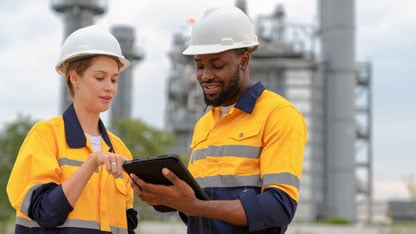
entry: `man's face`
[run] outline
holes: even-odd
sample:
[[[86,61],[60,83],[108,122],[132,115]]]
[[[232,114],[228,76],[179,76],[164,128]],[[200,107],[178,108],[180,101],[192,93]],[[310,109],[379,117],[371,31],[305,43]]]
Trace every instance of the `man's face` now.
[[[240,88],[240,73],[239,58],[234,51],[226,51],[218,54],[196,55],[195,58],[197,79],[200,83],[204,94],[204,100],[207,105],[220,106],[225,106],[233,104],[237,101]]]

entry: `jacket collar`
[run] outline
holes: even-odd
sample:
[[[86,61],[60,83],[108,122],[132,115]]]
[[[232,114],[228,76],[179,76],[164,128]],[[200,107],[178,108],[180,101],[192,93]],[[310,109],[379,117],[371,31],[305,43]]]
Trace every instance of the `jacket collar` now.
[[[65,111],[63,114],[64,125],[65,129],[66,143],[72,148],[80,148],[86,146],[87,144],[86,138],[77,117],[72,103]],[[106,129],[101,119],[99,119],[99,129],[102,137],[108,146],[113,149],[112,145],[110,140]]]
[[[253,85],[245,92],[244,93],[237,102],[235,107],[247,113],[251,114],[254,108],[256,102],[259,97],[265,89],[264,85],[260,82],[258,82]]]

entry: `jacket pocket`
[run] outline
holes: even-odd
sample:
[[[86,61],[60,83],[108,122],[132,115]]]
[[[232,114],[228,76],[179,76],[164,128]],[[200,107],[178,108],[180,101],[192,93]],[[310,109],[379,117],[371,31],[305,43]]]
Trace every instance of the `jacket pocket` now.
[[[116,190],[123,195],[126,195],[127,194],[126,185],[124,180],[123,177],[119,177],[121,178],[114,179],[115,183]],[[123,176],[126,176],[124,173]]]
[[[260,134],[261,130],[261,126],[259,125],[252,125],[254,126],[249,126],[242,128],[233,129],[229,134],[229,137],[234,140],[237,141],[243,141],[250,138],[254,138]]]
[[[194,149],[195,148],[200,144],[206,141],[210,132],[210,130],[206,130],[208,131],[200,131],[199,134],[193,136],[193,138],[190,146]]]

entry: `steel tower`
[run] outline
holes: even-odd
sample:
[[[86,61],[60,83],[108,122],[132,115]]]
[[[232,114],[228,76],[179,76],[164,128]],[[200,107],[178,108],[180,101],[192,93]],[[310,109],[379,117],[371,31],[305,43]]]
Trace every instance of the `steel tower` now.
[[[78,29],[84,27],[88,26],[93,24],[96,16],[101,15],[106,12],[107,8],[107,0],[51,0],[50,4],[52,9],[58,13],[62,15],[63,19],[64,27],[64,39],[73,32]],[[64,111],[69,104],[68,96],[65,81],[66,80],[62,79],[61,84],[61,93],[60,112]]]
[[[355,30],[354,1],[336,0],[319,0],[320,17],[321,48],[323,66],[325,77],[325,158],[325,185],[326,217],[346,219],[354,222],[356,218],[356,208],[355,199],[357,191],[355,169],[355,142],[356,138],[355,115],[355,92],[356,78],[355,55]]]
[[[132,72],[136,62],[140,61],[143,57],[143,53],[138,49],[134,46],[135,38],[135,32],[133,28],[128,26],[122,26],[120,25],[112,27],[111,32],[116,37],[120,44],[122,51],[123,55],[132,63],[130,67],[125,70],[120,76],[118,80],[118,89],[117,94],[111,106],[110,117],[110,122],[113,123],[117,120],[123,118],[131,118],[132,101],[132,97],[133,77]]]

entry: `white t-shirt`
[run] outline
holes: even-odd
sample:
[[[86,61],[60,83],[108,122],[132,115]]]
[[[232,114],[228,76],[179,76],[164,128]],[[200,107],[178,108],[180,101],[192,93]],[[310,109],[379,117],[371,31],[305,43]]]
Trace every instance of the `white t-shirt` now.
[[[86,134],[90,141],[93,148],[94,152],[99,151],[101,151],[101,135],[95,136],[91,136],[93,135]]]
[[[235,104],[231,104],[233,105],[225,106],[221,106],[221,117],[222,117],[229,112],[231,108],[235,106]]]

